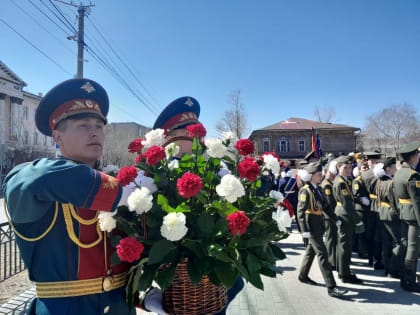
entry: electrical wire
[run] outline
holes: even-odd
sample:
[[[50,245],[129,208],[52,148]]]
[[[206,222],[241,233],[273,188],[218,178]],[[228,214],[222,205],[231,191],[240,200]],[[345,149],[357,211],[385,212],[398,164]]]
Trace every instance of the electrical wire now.
[[[34,4],[32,0],[28,0],[28,2],[30,2],[32,6],[33,6],[40,12],[51,22],[54,24],[60,29],[67,35],[68,35],[72,34],[70,33],[63,28],[59,25],[52,19],[42,10],[35,4]]]

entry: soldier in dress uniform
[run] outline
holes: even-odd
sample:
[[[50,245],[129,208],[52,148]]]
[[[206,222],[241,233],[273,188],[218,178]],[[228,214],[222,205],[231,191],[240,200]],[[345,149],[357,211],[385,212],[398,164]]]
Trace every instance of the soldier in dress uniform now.
[[[332,272],[332,268],[328,260],[328,255],[327,250],[323,241],[323,235],[325,231],[324,224],[324,218],[323,214],[324,210],[328,208],[325,197],[319,185],[322,180],[322,167],[320,163],[310,163],[305,169],[310,175],[310,181],[302,187],[299,193],[298,210],[298,219],[302,227],[303,237],[308,239],[309,243],[305,251],[301,265],[298,278],[301,282],[313,285],[317,283],[308,277],[315,255],[318,257],[319,266],[326,285],[328,289],[328,294],[333,297],[342,297],[347,291],[338,289]]]
[[[323,190],[325,195],[326,207],[324,211],[325,225],[326,232],[325,233],[325,243],[328,255],[328,260],[333,270],[336,270],[337,260],[336,249],[337,251],[337,224],[336,226],[337,217],[335,213],[336,202],[333,195],[333,182],[337,174],[336,161],[332,160],[326,166],[325,178],[321,184]]]
[[[52,136],[60,147],[61,155],[58,159],[44,158],[17,166],[7,175],[3,189],[12,227],[16,234],[16,240],[28,271],[30,280],[35,284],[37,297],[31,305],[30,314],[135,314],[135,309],[129,309],[125,294],[126,272],[129,266],[126,262],[112,267],[110,259],[113,250],[105,233],[100,230],[98,216],[100,211],[110,212],[115,210],[121,197],[122,190],[118,180],[99,171],[94,168],[102,154],[104,139],[104,127],[109,105],[107,93],[98,83],[88,79],[72,79],[59,84],[47,93],[38,106],[35,117],[36,126],[40,132],[47,136]]]
[[[396,161],[395,157],[384,159],[383,163],[379,163],[375,166],[374,171],[375,176],[379,177],[377,190],[379,219],[383,224],[384,228],[383,233],[383,254],[385,270],[385,275],[400,279],[400,272],[403,260],[402,256],[401,237],[401,222],[399,218],[399,211],[397,203],[395,199],[393,188],[393,177],[396,170]]]
[[[336,203],[335,213],[338,218],[337,222],[338,228],[338,245],[337,252],[338,260],[337,270],[342,281],[346,283],[362,283],[362,281],[355,275],[351,273],[350,268],[352,249],[352,240],[353,230],[357,233],[363,233],[364,229],[362,220],[357,213],[354,207],[354,197],[352,193],[351,185],[349,178],[351,171],[351,157],[347,156],[341,156],[336,159],[339,174],[335,178],[333,186],[333,192]]]
[[[368,260],[369,258],[368,266],[373,266],[375,270],[384,268],[382,261],[382,233],[383,229],[382,224],[379,220],[377,201],[377,195],[376,195],[378,179],[373,173],[373,168],[381,156],[380,152],[376,151],[372,152],[365,152],[364,155],[366,158],[369,166],[369,170],[361,175],[363,184],[369,194],[370,202],[370,210],[368,213],[368,226],[366,227],[368,244]]]
[[[416,275],[417,265],[420,249],[420,173],[415,170],[418,165],[420,142],[416,141],[408,144],[400,149],[398,152],[403,161],[401,168],[395,173],[394,180],[394,191],[400,211],[400,217],[402,221],[401,233],[402,237],[402,244],[406,249],[405,259],[403,269],[403,275],[401,278],[401,287],[407,291],[416,292],[420,292],[420,285],[416,281]]]
[[[367,227],[369,223],[368,217],[369,219],[370,203],[369,194],[364,185],[362,181],[361,173],[362,174],[370,169],[367,164],[368,163],[364,161],[360,161],[354,169],[353,172],[354,179],[352,183],[352,191],[354,196],[355,204],[355,209],[359,215],[362,219],[364,226]],[[354,245],[357,249],[360,258],[368,258],[368,246],[367,231],[363,232],[365,233],[355,234],[354,240]]]

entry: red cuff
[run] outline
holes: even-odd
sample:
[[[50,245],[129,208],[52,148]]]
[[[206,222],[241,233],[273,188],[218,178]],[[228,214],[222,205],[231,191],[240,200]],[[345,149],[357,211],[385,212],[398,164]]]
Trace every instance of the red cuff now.
[[[98,190],[96,194],[93,199],[92,205],[88,208],[96,210],[107,211],[112,210],[115,205],[115,201],[119,196],[122,190],[121,186],[119,182],[116,178],[109,176],[104,173],[100,172],[96,172],[96,176],[100,175],[100,185]]]

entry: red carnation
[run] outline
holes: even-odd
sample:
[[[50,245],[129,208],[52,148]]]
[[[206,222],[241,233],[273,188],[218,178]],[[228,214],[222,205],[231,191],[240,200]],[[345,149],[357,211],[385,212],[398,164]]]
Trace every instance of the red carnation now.
[[[144,156],[142,155],[137,155],[135,161],[136,165],[138,163],[140,163]]]
[[[241,178],[247,178],[251,183],[251,181],[255,181],[260,173],[260,169],[258,164],[252,160],[246,159],[240,163],[237,168],[239,172]]]
[[[137,177],[137,173],[138,173],[137,169],[133,166],[128,166],[130,167],[122,167],[119,172],[117,176],[117,178],[120,182],[122,186],[126,186],[127,185],[133,180]]]
[[[182,197],[186,198],[190,198],[198,194],[202,188],[203,186],[200,176],[187,172],[182,177],[177,180],[177,184],[178,192]]]
[[[278,161],[280,164],[281,160],[276,153],[272,152],[266,152],[261,155],[261,160],[264,161],[263,157],[266,155],[271,155],[275,157]]]
[[[228,226],[231,231],[233,235],[237,235],[240,231],[241,235],[245,234],[248,226],[249,226],[250,222],[249,218],[246,216],[244,211],[237,211],[227,216],[226,220],[230,221]]]
[[[143,148],[142,141],[146,139],[140,139],[140,138],[131,142],[128,147],[128,152],[132,153],[141,152],[141,151]]]
[[[284,198],[283,202],[279,203],[280,206],[283,207],[288,210],[290,218],[291,217],[293,217],[294,213],[293,209],[293,205],[291,204],[289,200],[285,199]]]
[[[191,137],[198,136],[199,138],[200,139],[206,136],[206,131],[205,127],[201,124],[194,124],[186,127],[189,137]]]
[[[250,154],[254,152],[254,146],[253,142],[248,139],[242,139],[238,140],[235,146],[235,148],[239,150],[239,154],[244,156]]]
[[[121,238],[119,245],[116,246],[117,250],[117,253],[121,261],[125,261],[130,263],[134,261],[139,259],[144,249],[144,246],[138,241],[137,241],[135,237],[126,237],[122,239]]]
[[[145,154],[146,160],[147,165],[155,165],[166,156],[165,149],[161,147],[157,146],[153,146],[149,148]]]

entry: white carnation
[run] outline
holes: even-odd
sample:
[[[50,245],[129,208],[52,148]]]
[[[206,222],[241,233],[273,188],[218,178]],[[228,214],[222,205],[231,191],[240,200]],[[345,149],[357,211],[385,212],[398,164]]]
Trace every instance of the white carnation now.
[[[384,164],[383,163],[379,163],[375,165],[373,169],[373,172],[376,177],[380,177],[385,175],[385,172],[383,166],[384,168]]]
[[[278,161],[273,155],[269,154],[263,156],[264,162],[263,168],[268,169],[266,170],[271,170],[273,174],[277,177],[279,176],[280,172],[280,165]]]
[[[103,171],[104,173],[109,175],[110,174],[118,174],[119,170],[119,167],[115,165],[110,164],[103,168]]]
[[[245,191],[243,186],[239,179],[234,176],[235,175],[228,174],[224,176],[223,176],[220,184],[216,186],[216,191],[218,195],[225,198],[228,202],[233,203],[240,197],[245,195]]]
[[[147,149],[155,145],[158,146],[160,146],[164,144],[165,142],[164,130],[160,128],[149,131],[145,136],[145,140],[142,141],[142,145],[143,145],[145,149]]]
[[[331,161],[329,165],[329,169],[328,171],[333,175],[337,175],[337,161]]]
[[[112,212],[100,211],[99,216],[98,214],[99,224],[101,231],[111,232],[116,226],[116,219],[113,218],[113,216],[118,212]]]
[[[356,178],[357,177],[360,175],[360,172],[358,167],[355,167],[352,172],[354,177]]]
[[[289,214],[289,212],[282,207],[278,207],[277,210],[272,213],[272,218],[277,222],[279,231],[284,232],[286,232],[286,228],[290,228],[291,227],[292,219]]]
[[[145,187],[143,187],[140,189],[136,188],[134,192],[129,196],[127,202],[128,202],[128,206],[130,211],[135,211],[139,214],[142,214],[147,212],[152,208],[153,204],[153,197],[150,193],[149,189]]]
[[[233,142],[233,146],[235,145],[238,139],[237,138],[235,134],[231,131],[226,131],[228,132],[222,132],[221,135],[223,141],[231,140],[230,141],[231,145]]]
[[[157,186],[154,183],[154,179],[150,177],[145,176],[143,170],[140,170],[135,180],[135,182],[138,186],[145,187],[150,191],[150,194],[152,194],[158,190]]]
[[[307,182],[311,180],[311,176],[308,171],[302,169],[300,170],[299,170],[297,174],[300,178],[302,181]]]
[[[177,156],[179,154],[179,150],[180,150],[178,145],[174,142],[172,143],[171,143],[165,147],[166,157],[168,160],[173,156]]]
[[[227,153],[227,147],[223,144],[221,139],[207,139],[205,140],[205,144],[207,147],[207,152],[210,157],[217,158],[223,158]]]
[[[131,182],[127,185],[122,187],[122,195],[120,200],[118,206],[128,206],[127,198],[133,193],[136,188],[136,185],[132,182]]]
[[[277,204],[283,202],[284,198],[283,194],[281,192],[273,190],[271,190],[269,194],[269,197],[273,199],[275,199]]]
[[[168,166],[170,170],[176,169],[179,168],[179,161],[177,159],[173,159],[172,161],[168,163]]]
[[[186,234],[188,230],[186,226],[186,218],[184,214],[180,213],[173,212],[166,215],[163,219],[163,223],[160,230],[162,236],[171,241],[177,241],[183,238]]]

